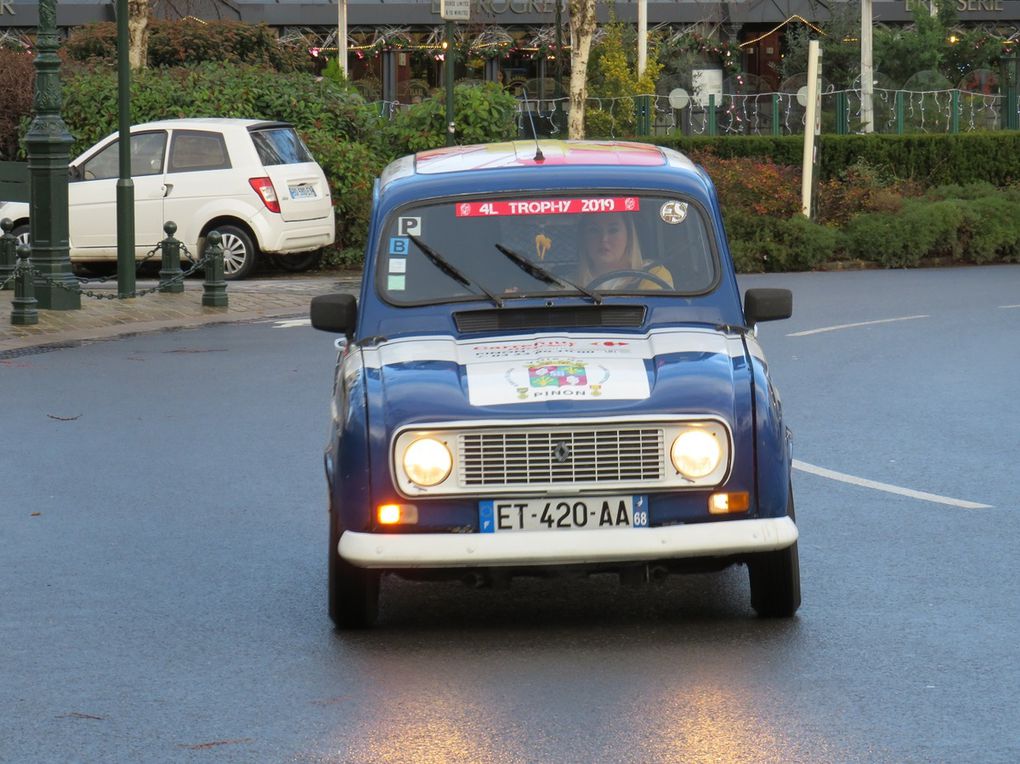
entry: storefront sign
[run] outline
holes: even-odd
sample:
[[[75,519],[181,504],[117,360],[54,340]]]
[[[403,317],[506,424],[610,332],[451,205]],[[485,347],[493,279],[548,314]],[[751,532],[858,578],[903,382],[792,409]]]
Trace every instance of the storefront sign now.
[[[533,13],[538,14],[554,13],[556,0],[471,0],[471,5],[478,12],[484,15],[498,15],[509,13],[520,15]],[[433,13],[439,13],[441,0],[432,0]]]
[[[956,0],[956,11],[961,13],[983,11],[991,11],[1000,12],[1004,11],[1004,0]],[[931,4],[926,0],[905,0],[905,7],[907,11],[911,11],[916,8],[929,9]]]
[[[13,0],[0,0],[0,16],[5,15],[16,15],[13,6]]]

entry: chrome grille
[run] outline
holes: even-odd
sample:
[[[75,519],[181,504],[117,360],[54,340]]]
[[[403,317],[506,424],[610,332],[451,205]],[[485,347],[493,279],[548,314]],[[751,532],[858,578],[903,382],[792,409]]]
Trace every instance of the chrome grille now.
[[[657,481],[664,477],[663,427],[627,425],[564,429],[528,429],[496,431],[463,432],[458,435],[458,476],[463,488],[576,483],[594,484]]]

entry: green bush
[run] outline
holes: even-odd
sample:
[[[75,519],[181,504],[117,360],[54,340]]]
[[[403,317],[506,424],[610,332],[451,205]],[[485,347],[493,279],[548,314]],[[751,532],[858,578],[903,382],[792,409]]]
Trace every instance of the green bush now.
[[[762,272],[811,270],[836,258],[840,248],[841,235],[838,230],[822,226],[799,214],[789,218],[781,218],[757,215],[742,209],[724,209],[724,213],[732,256],[738,272]]]
[[[457,143],[463,145],[508,140],[516,136],[516,99],[495,83],[485,83],[481,85],[459,85],[454,88],[454,108]],[[382,129],[392,157],[447,145],[445,93],[441,91],[434,96],[399,112]]]
[[[257,65],[283,72],[313,71],[313,63],[305,46],[280,42],[273,30],[265,24],[250,24],[234,21],[205,21],[190,18],[179,20],[159,20],[149,22],[147,65],[151,67],[171,67],[217,61]],[[69,60],[115,66],[117,59],[116,23],[104,22],[76,28],[65,42],[64,49]]]

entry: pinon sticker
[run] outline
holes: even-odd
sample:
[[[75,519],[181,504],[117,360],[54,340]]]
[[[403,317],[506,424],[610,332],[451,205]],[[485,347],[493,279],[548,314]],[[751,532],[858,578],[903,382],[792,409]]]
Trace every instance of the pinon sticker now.
[[[469,364],[467,368],[470,401],[474,405],[487,405],[535,401],[594,399],[639,399],[649,397],[649,387],[643,360],[609,358],[596,360],[559,357],[540,357],[534,360],[515,363],[491,363]]]

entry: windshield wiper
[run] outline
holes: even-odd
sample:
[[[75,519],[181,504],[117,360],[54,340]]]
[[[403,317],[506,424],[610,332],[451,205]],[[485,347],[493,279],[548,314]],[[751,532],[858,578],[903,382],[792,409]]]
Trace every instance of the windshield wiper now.
[[[478,290],[494,303],[498,309],[503,307],[503,300],[489,291],[483,286],[470,279],[433,249],[427,245],[417,235],[409,234],[408,236],[429,260],[444,273],[467,288]]]
[[[548,284],[571,288],[593,300],[594,304],[602,304],[603,298],[600,293],[580,286],[562,277],[554,275],[549,271],[535,264],[516,252],[496,242],[497,250],[530,275]]]

